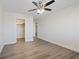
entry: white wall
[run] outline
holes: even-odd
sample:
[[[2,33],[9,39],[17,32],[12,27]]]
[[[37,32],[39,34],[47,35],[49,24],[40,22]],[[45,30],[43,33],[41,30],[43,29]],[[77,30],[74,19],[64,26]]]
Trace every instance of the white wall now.
[[[16,14],[7,12],[4,12],[3,15],[3,25],[2,23],[3,27],[3,33],[4,31],[3,36],[4,44],[6,44],[15,43],[16,41],[16,16],[17,18]]]
[[[59,45],[73,50],[79,52],[79,3],[77,4],[73,4],[75,5],[70,6],[67,8],[65,8],[60,11],[58,11],[44,17],[40,18],[36,21],[38,21],[38,32],[39,38],[41,38],[48,41]]]
[[[2,25],[1,27],[2,23],[2,9],[0,5],[0,43],[1,41],[1,31],[2,33],[1,29],[2,31]]]
[[[35,31],[36,33],[35,25],[35,21],[33,19],[33,37],[35,37]]]
[[[28,16],[27,19],[26,23],[25,21],[26,25],[25,23],[26,29],[25,28],[26,32],[25,34],[27,39],[25,40],[28,41],[33,41],[34,32],[34,28],[33,23],[34,25],[33,18],[32,16]]]
[[[25,33],[26,41],[33,41],[33,26],[32,28],[33,22],[33,18],[26,15],[18,14],[19,13],[8,12],[4,12],[4,20],[3,18],[4,22],[3,20],[4,28],[3,27],[4,31],[4,38],[3,39],[5,43],[6,44],[10,43],[8,44],[13,43],[17,42],[16,41],[17,35],[16,28],[17,30],[16,20],[19,19],[25,19],[25,30],[26,32]]]
[[[2,10],[2,6],[0,4],[0,52],[1,52],[4,45],[3,43],[2,34],[2,27],[3,29],[2,22],[2,12],[3,14]]]

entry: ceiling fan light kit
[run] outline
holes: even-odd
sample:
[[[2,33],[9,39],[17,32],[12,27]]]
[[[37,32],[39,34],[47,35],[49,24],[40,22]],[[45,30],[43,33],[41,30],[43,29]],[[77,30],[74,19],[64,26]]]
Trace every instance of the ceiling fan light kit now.
[[[45,4],[43,4],[41,0],[39,0],[38,3],[34,1],[32,3],[38,8],[34,9],[28,10],[28,12],[35,11],[36,9],[37,13],[37,14],[41,14],[46,11],[51,11],[53,10],[49,8],[45,8],[56,1],[54,0],[52,0],[48,2]]]
[[[37,11],[38,14],[41,14],[42,13],[46,11],[43,9],[40,10],[39,8]]]

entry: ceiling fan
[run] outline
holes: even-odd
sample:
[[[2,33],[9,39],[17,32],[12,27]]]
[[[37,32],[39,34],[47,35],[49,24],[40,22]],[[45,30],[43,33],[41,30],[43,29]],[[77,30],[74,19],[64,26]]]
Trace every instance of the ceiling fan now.
[[[29,12],[37,10],[37,14],[40,14],[44,12],[45,11],[51,11],[53,10],[49,8],[45,8],[56,1],[54,0],[52,0],[46,3],[47,4],[42,4],[44,3],[40,0],[38,2],[38,3],[34,1],[32,2],[37,8],[29,10],[27,11]]]

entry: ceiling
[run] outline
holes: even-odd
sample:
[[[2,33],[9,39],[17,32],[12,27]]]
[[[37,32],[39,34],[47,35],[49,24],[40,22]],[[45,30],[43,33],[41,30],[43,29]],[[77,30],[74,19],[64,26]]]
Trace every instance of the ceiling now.
[[[35,19],[42,16],[49,14],[47,13],[52,13],[56,11],[61,10],[61,9],[69,6],[78,2],[79,2],[79,0],[55,0],[55,1],[52,5],[48,6],[49,8],[53,9],[52,12],[45,12],[42,14],[39,15],[35,12],[37,11],[31,12],[27,12],[27,10],[32,9],[37,7],[33,5],[32,2],[33,1],[39,1],[37,0],[0,0],[1,3],[3,7],[3,9],[8,11],[20,13],[24,14],[28,14],[26,13],[33,15],[33,16]],[[51,0],[43,0],[44,4],[45,3],[49,1]]]

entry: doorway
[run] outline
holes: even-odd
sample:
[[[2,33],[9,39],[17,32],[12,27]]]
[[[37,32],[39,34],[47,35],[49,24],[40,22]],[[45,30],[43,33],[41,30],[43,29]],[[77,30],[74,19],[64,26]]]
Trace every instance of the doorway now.
[[[25,41],[25,19],[17,19],[17,25],[16,23],[17,27],[17,43],[24,43]]]

